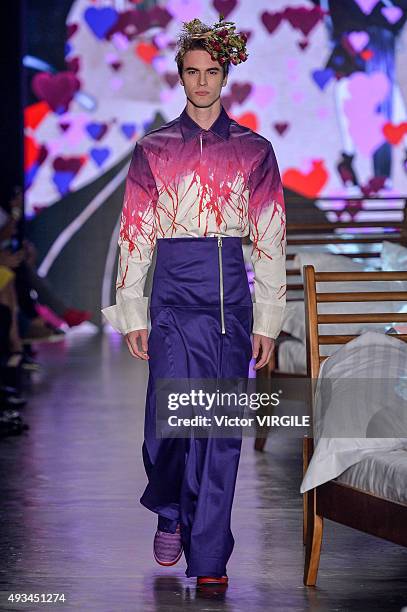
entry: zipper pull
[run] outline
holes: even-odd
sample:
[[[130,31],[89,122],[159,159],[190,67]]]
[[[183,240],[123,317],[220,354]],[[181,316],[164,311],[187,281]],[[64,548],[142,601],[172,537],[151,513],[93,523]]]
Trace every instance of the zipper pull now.
[[[200,132],[200,150],[202,156],[202,132]]]
[[[222,237],[220,236],[218,236],[218,246],[222,246]]]

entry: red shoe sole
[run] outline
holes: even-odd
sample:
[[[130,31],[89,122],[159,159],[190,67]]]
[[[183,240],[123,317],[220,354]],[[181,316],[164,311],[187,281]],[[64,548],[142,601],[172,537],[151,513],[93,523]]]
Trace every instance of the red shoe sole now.
[[[216,586],[221,585],[227,585],[228,583],[228,578],[227,576],[224,576],[220,577],[198,577],[197,580],[197,586],[205,586],[212,585]]]
[[[168,562],[164,562],[158,559],[153,551],[154,558],[157,563],[162,566],[168,567],[169,566],[175,565],[180,559],[182,555],[183,551],[183,549],[182,548],[178,556],[174,561]]]

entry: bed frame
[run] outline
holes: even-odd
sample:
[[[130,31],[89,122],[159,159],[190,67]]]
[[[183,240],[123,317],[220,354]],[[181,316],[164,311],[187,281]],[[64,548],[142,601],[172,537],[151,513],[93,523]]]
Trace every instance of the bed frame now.
[[[357,248],[357,253],[341,253],[341,255],[355,259],[375,259],[380,257],[382,241],[386,240],[407,246],[407,201],[405,197],[392,196],[387,198],[376,196],[347,198],[322,197],[317,200],[324,208],[316,208],[314,200],[301,199],[293,197],[287,198],[287,245],[293,247],[294,252],[287,254],[287,261],[292,261],[295,256],[295,247],[337,245],[351,245]],[[273,377],[290,378],[306,377],[306,374],[288,373],[279,371],[279,344],[290,338],[289,334],[281,332],[270,360],[257,374],[259,379],[268,379]],[[294,297],[288,296],[291,291],[304,291],[304,286],[299,269],[287,268],[287,302],[302,299],[302,295]],[[353,218],[348,221],[329,222],[325,214],[339,212],[334,206],[334,202],[344,201],[348,202],[340,214],[347,213]],[[258,427],[254,445],[256,451],[263,452],[267,438],[267,429]],[[359,210],[360,203],[368,201],[372,208]],[[364,220],[362,215],[367,212],[374,213],[374,219]],[[389,220],[389,213],[395,213],[398,219]],[[260,380],[260,385],[264,385],[264,380]]]
[[[316,583],[320,557],[324,518],[343,524],[366,533],[380,537],[400,545],[407,546],[407,505],[395,502],[332,480],[303,494],[303,539],[305,546],[304,584],[313,587]],[[407,280],[407,272],[354,272],[316,273],[313,266],[304,266],[304,277],[306,324],[307,367],[308,375],[313,382],[317,379],[321,363],[328,357],[320,355],[320,345],[345,344],[359,335],[324,335],[319,333],[318,325],[326,323],[381,322],[407,322],[407,313],[385,313],[333,314],[318,314],[318,304],[324,302],[339,303],[343,302],[392,301],[407,301],[407,291],[393,292],[358,292],[358,281]],[[317,291],[316,282],[355,281],[355,291],[347,293],[323,292]],[[313,439],[305,436],[303,447],[303,473],[305,474],[313,453]],[[407,334],[392,334],[402,341],[407,341]]]

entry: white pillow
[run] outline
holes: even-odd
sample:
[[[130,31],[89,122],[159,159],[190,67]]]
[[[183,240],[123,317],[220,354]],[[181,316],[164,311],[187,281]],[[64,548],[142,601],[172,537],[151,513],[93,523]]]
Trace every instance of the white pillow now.
[[[407,248],[398,244],[392,243],[384,240],[382,247],[381,256],[381,266],[382,270],[391,271],[407,271]]]
[[[301,493],[339,476],[346,469],[375,452],[407,447],[407,344],[396,338],[374,332],[367,332],[343,346],[323,363],[320,372],[315,398],[314,431],[315,450],[301,486]],[[400,438],[393,437],[393,435],[405,436]],[[382,437],[366,437],[379,435]]]
[[[303,265],[313,265],[317,272],[354,271],[364,271],[368,269],[362,264],[340,255],[333,255],[322,253],[298,253],[295,260],[303,275]],[[362,310],[367,313],[389,312],[401,312],[405,303],[396,301],[390,302],[360,302],[322,303],[318,304],[318,312],[322,314],[337,313],[358,313]],[[283,321],[282,330],[292,335],[305,343],[305,307],[303,301],[287,302]],[[374,330],[383,332],[391,326],[391,320],[387,323],[324,324],[319,327],[320,334],[358,334],[364,331]],[[399,291],[404,289],[399,281],[360,281],[357,288],[361,291]],[[330,292],[349,292],[355,289],[355,283],[351,281],[343,281],[345,282],[317,283],[317,291]],[[407,283],[402,283],[407,287]]]

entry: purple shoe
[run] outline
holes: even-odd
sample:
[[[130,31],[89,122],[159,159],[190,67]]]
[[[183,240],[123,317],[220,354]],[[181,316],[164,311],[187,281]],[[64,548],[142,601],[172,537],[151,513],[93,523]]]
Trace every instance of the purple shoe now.
[[[157,530],[154,539],[153,551],[155,560],[162,566],[171,566],[177,563],[181,557],[183,550],[181,539],[180,526],[178,523],[175,534]]]

